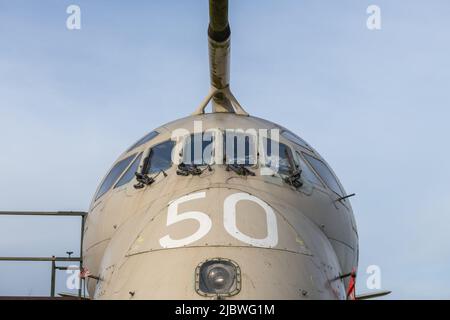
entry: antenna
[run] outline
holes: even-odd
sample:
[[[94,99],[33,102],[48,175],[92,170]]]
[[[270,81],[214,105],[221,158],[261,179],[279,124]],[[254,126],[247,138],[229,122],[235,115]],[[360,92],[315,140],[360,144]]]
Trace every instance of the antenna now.
[[[228,0],[209,0],[210,20],[208,30],[208,37],[209,57],[211,84],[211,92],[194,113],[194,115],[203,114],[208,103],[212,100],[212,112],[229,112],[241,115],[249,115],[243,109],[230,90],[230,53],[231,31],[228,19]]]

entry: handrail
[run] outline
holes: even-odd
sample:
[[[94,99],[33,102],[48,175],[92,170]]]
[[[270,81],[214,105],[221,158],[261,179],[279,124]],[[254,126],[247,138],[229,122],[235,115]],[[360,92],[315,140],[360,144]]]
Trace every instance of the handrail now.
[[[56,262],[79,262],[80,273],[83,265],[82,251],[83,253],[83,244],[85,220],[88,213],[80,211],[43,211],[39,212],[27,211],[0,211],[0,216],[41,216],[64,217],[70,217],[77,216],[81,217],[80,253],[80,257],[58,257],[54,256],[50,257],[0,257],[0,261],[34,262],[52,262],[51,287],[50,293],[51,297],[55,297],[56,270],[61,270],[65,268],[56,266]],[[82,293],[82,278],[80,277],[78,295],[81,299]]]

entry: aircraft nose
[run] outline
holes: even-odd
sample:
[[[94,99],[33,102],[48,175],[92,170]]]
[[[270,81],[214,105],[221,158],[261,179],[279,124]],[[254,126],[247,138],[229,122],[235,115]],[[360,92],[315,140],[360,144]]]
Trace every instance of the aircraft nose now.
[[[322,234],[311,231],[314,226],[305,219],[303,228],[310,230],[304,237],[284,218],[288,212],[281,212],[262,198],[244,191],[230,188],[211,188],[194,192],[173,198],[164,205],[151,207],[143,215],[145,222],[137,218],[122,228],[121,234],[114,238],[108,249],[116,253],[104,254],[111,260],[103,262],[103,280],[96,289],[97,298],[130,299],[196,299],[216,297],[247,299],[300,299],[329,298],[336,297],[327,287],[328,278],[321,269],[320,264],[306,244],[313,241],[323,241],[323,239],[311,239]],[[117,253],[116,247],[123,247],[130,235],[126,230],[139,230],[123,256],[113,263],[112,255]],[[334,260],[330,265],[339,274]],[[135,292],[132,298],[128,292]]]
[[[329,282],[310,256],[281,250],[243,247],[225,247],[221,248],[204,246],[196,248],[191,247],[157,251],[131,256],[119,267],[115,266],[104,275],[104,281],[98,284],[95,298],[104,299],[207,299],[220,297],[226,299],[335,299],[339,297],[336,293],[329,289]],[[130,292],[135,293],[131,297]],[[343,291],[341,297],[345,297]]]

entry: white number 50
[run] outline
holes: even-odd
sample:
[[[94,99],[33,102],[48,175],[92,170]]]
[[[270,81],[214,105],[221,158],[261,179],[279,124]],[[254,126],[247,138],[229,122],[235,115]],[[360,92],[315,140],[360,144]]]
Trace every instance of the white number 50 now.
[[[226,231],[235,238],[245,243],[259,247],[275,247],[278,242],[278,232],[276,216],[270,206],[260,199],[246,193],[238,193],[228,196],[224,201],[224,226]],[[167,226],[185,220],[191,219],[199,222],[199,229],[192,235],[182,239],[176,240],[167,235],[160,239],[160,245],[164,248],[175,248],[188,245],[203,238],[210,230],[212,226],[211,220],[207,214],[197,211],[193,211],[180,214],[177,213],[179,204],[192,200],[206,198],[206,192],[200,192],[184,196],[170,203],[168,210],[167,221]],[[267,234],[266,238],[260,239],[253,238],[241,232],[238,228],[236,222],[236,207],[238,202],[244,200],[251,201],[263,208],[266,214],[267,230]]]

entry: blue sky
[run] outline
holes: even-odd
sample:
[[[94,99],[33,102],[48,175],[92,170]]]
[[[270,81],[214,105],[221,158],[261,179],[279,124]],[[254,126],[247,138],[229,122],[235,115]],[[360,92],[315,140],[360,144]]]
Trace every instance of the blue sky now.
[[[360,265],[358,291],[365,292],[366,267],[373,264],[381,267],[383,289],[393,290],[392,298],[449,298],[450,268],[450,172],[448,142],[450,135],[450,83],[449,2],[444,0],[373,1],[355,0],[301,0],[238,0],[231,1],[232,49],[232,90],[250,114],[281,124],[303,137],[321,153],[337,173],[348,192],[357,192],[353,205],[360,233]],[[206,34],[208,10],[207,0],[135,1],[131,2],[72,0],[10,1],[0,0],[0,196],[0,210],[86,210],[98,183],[116,157],[143,134],[164,123],[190,114],[207,94],[209,82]],[[62,220],[0,217],[0,255],[65,255],[65,251],[77,251],[77,220]],[[15,263],[0,263],[0,294],[48,294],[49,266],[41,263],[37,268]],[[381,7],[382,13],[382,31],[369,31],[366,27],[366,8],[373,3]],[[80,5],[82,12],[82,30],[66,30],[66,7],[71,4]]]

